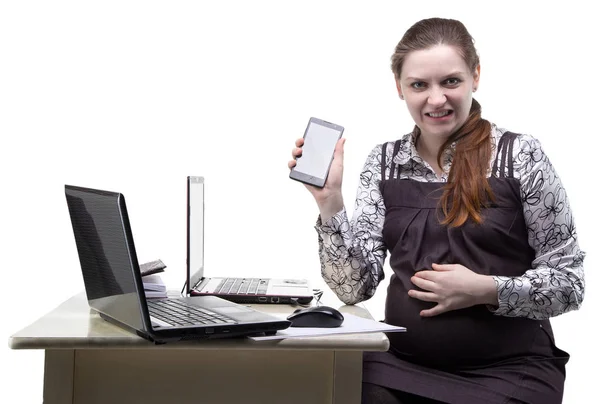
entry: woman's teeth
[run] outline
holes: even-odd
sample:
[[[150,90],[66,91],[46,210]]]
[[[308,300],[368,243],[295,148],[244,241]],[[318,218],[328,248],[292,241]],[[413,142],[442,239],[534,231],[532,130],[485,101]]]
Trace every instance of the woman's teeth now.
[[[442,117],[447,115],[450,114],[450,111],[442,111],[444,112],[428,113],[426,114],[431,117],[436,118]]]

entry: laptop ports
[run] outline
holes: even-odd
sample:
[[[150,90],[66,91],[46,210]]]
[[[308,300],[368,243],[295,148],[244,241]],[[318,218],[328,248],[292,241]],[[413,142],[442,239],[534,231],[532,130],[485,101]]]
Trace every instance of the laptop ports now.
[[[280,299],[279,297],[271,297],[271,303],[279,303]]]
[[[267,297],[262,296],[264,297],[259,297],[258,300],[259,303],[266,303],[268,301],[267,298]]]

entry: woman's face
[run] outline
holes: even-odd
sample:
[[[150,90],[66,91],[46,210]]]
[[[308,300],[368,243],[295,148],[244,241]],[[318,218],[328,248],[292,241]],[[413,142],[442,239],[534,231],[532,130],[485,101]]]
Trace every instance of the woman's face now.
[[[397,82],[398,90],[401,98],[405,99],[410,113],[416,124],[421,130],[423,136],[433,136],[445,139],[465,123],[468,117],[472,102],[472,93],[477,87],[479,79],[479,65],[476,72],[472,72],[458,52],[453,47],[446,45],[439,45],[428,49],[410,52],[404,60],[400,78]]]

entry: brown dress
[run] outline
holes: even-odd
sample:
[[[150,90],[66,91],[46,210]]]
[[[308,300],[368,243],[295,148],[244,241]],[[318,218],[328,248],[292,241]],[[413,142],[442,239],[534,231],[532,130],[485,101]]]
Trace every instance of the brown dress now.
[[[500,166],[495,165],[489,181],[496,200],[482,211],[483,223],[479,225],[469,222],[457,229],[439,224],[438,202],[442,192],[440,183],[422,182],[392,177],[401,168],[393,163],[389,178],[385,176],[385,143],[382,155],[382,180],[380,186],[386,208],[383,237],[390,251],[390,265],[393,271],[389,284],[385,308],[385,323],[407,327],[407,333],[389,333],[390,351],[383,353],[365,353],[363,381],[449,403],[511,403],[552,404],[561,402],[568,354],[555,346],[550,321],[495,315],[483,305],[452,311],[428,318],[419,316],[421,310],[431,308],[435,304],[408,297],[408,290],[416,288],[409,279],[416,271],[432,269],[432,264],[460,264],[480,274],[518,277],[531,267],[535,252],[529,245],[520,194],[520,182],[514,178],[511,156],[515,134],[506,131],[498,145],[498,152],[502,154]],[[395,143],[394,157],[398,150],[399,141]]]

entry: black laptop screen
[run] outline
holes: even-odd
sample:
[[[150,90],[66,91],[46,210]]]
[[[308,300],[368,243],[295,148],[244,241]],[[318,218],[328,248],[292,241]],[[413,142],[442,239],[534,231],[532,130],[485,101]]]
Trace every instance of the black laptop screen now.
[[[142,320],[140,296],[136,283],[134,267],[138,264],[123,195],[115,193],[70,186],[66,185],[65,192],[88,300],[91,307],[128,326],[140,330],[144,329]]]

